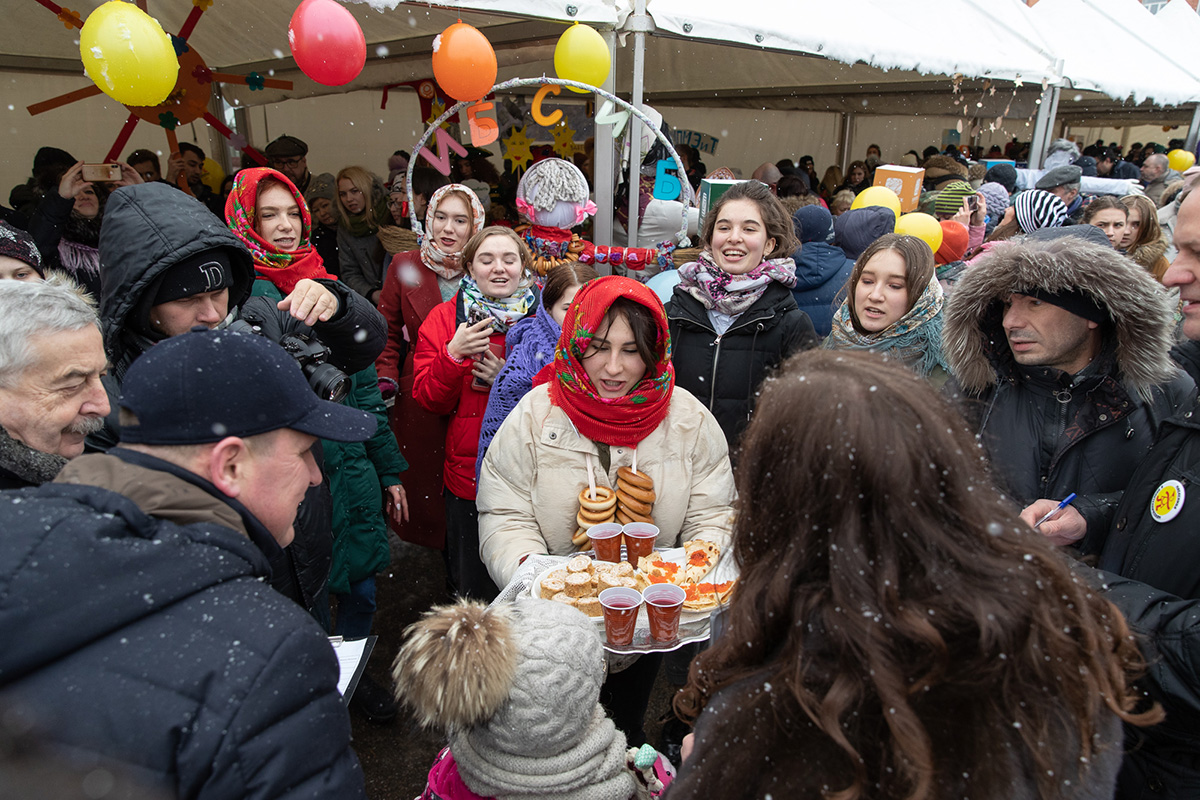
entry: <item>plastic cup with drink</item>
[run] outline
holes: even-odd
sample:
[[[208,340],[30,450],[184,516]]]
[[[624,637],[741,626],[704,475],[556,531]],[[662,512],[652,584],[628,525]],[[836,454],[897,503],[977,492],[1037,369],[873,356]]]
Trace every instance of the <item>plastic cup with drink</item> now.
[[[602,606],[606,637],[609,644],[617,646],[629,646],[633,640],[639,609],[642,603],[642,593],[626,587],[613,587],[599,593],[599,600]]]
[[[597,560],[615,563],[621,561],[622,527],[619,523],[601,523],[588,529],[587,533]]]
[[[626,548],[626,560],[637,570],[639,557],[648,556],[653,552],[653,548],[660,531],[658,527],[649,523],[633,522],[623,526]]]
[[[678,638],[682,606],[685,599],[685,591],[679,586],[672,584],[654,584],[643,590],[642,594],[646,607],[651,640],[662,642],[669,642]]]

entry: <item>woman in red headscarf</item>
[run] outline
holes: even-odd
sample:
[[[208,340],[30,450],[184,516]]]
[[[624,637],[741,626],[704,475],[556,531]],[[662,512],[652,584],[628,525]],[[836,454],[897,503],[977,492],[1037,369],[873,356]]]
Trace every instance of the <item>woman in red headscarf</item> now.
[[[580,288],[565,318],[554,361],[538,374],[534,385],[504,421],[483,459],[477,493],[481,557],[497,585],[506,585],[526,556],[533,554],[566,555],[587,545],[586,531],[580,537],[581,504],[592,482],[621,498],[630,476],[642,485],[633,489],[650,508],[645,515],[661,530],[655,546],[670,549],[696,537],[725,547],[730,537],[733,477],[725,438],[714,416],[692,394],[676,386],[666,314],[656,294],[642,283],[623,277],[602,277]],[[644,741],[643,716],[662,656],[647,656],[607,680],[601,698],[633,745]]]
[[[497,585],[504,586],[529,554],[568,554],[579,548],[571,540],[578,530],[579,496],[594,481],[597,486],[616,487],[619,468],[630,467],[652,482],[651,516],[660,530],[658,547],[673,547],[697,537],[723,544],[729,537],[733,479],[724,436],[712,414],[688,392],[676,386],[665,313],[657,295],[641,283],[623,277],[603,277],[581,287],[566,316],[553,363],[540,372],[536,384],[504,421],[483,460],[478,490],[481,555]]]

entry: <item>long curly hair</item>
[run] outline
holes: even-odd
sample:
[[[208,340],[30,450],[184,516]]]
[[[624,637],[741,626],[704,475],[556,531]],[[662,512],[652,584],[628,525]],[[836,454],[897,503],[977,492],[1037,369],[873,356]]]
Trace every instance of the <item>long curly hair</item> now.
[[[675,698],[676,713],[694,720],[721,689],[755,686],[754,699],[719,715],[722,743],[755,740],[770,749],[739,774],[738,758],[707,758],[700,745],[680,777],[679,796],[741,797],[772,780],[799,782],[828,798],[1006,798],[1014,761],[1027,767],[1042,799],[1069,795],[1100,743],[1119,718],[1146,725],[1162,717],[1157,706],[1139,715],[1130,682],[1144,665],[1120,611],[1075,576],[1065,557],[1020,520],[1010,500],[995,489],[973,436],[951,408],[912,372],[869,353],[811,350],[794,357],[767,382],[742,444],[732,552],[741,574],[723,634],[692,663],[688,683]]]

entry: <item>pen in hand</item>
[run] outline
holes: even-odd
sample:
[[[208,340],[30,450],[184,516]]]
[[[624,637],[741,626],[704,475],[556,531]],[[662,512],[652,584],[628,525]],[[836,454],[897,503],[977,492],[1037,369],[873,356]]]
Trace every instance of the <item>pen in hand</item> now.
[[[1039,519],[1033,526],[1034,530],[1038,529],[1041,525],[1063,510],[1068,505],[1078,496],[1073,492],[1058,503],[1056,507]]]

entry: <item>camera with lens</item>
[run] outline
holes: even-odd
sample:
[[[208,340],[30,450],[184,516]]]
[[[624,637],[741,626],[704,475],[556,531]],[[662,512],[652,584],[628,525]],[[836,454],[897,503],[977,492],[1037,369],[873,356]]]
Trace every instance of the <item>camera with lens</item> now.
[[[320,398],[334,402],[341,402],[349,392],[351,384],[350,377],[327,361],[331,350],[317,339],[298,333],[285,333],[277,341],[298,363],[310,386]],[[258,335],[269,338],[261,327],[242,319],[230,323],[227,330]]]

